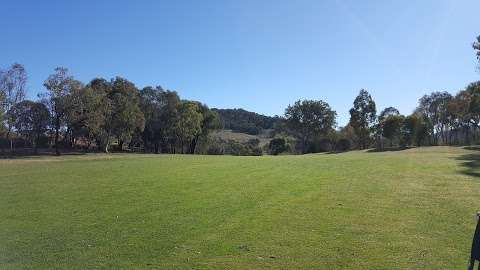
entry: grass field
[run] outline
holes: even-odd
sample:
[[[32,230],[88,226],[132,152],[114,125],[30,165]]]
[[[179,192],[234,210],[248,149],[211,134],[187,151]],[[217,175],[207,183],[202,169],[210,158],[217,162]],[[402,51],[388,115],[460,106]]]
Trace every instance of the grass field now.
[[[466,269],[475,221],[474,215],[480,204],[480,151],[451,147],[432,147],[394,152],[373,153],[359,152],[297,156],[232,157],[228,156],[94,155],[0,160],[0,269],[388,269]]]

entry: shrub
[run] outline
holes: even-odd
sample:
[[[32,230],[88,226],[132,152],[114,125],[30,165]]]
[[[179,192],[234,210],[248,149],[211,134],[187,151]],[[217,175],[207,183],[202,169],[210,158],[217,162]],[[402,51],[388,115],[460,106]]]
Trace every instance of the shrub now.
[[[343,138],[339,140],[336,145],[336,151],[342,152],[350,150],[351,146],[351,144],[350,140],[346,139],[347,138]]]
[[[268,146],[269,153],[273,155],[277,155],[284,152],[288,150],[287,142],[286,142],[285,138],[275,138],[271,140]]]

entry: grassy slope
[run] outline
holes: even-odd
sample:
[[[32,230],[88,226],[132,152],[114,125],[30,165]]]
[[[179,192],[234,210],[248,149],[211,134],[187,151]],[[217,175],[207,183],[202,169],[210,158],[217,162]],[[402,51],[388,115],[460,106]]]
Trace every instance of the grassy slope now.
[[[395,152],[375,153],[354,152],[346,154],[266,157],[117,155],[9,160],[0,160],[0,269],[52,269],[57,268],[80,269],[105,268],[120,269],[405,269],[465,269],[475,222],[473,215],[479,207],[480,179],[476,173],[477,152],[458,148],[436,147]]]

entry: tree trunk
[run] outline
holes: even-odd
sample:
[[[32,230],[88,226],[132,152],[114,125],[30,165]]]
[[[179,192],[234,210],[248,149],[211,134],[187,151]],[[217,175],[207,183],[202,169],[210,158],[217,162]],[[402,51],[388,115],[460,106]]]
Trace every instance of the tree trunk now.
[[[59,144],[59,130],[60,129],[56,128],[55,133],[55,139],[54,144],[55,142],[55,147],[56,155],[58,156],[60,155]]]
[[[119,144],[118,147],[119,145],[119,150],[122,151],[123,151],[124,140],[123,142],[123,140],[119,140]]]
[[[6,135],[6,140],[9,142],[10,146],[10,153],[13,153],[13,140],[14,139],[10,138],[11,132],[11,127],[9,127],[7,132]]]
[[[189,154],[195,154],[196,147],[198,142],[199,136],[195,136],[191,142],[189,148]]]
[[[109,149],[108,151],[109,146],[109,142],[107,141],[105,144],[104,151],[105,153],[109,153]]]
[[[34,154],[37,155],[38,153],[38,145],[40,138],[40,134],[37,134],[35,139],[34,142]]]

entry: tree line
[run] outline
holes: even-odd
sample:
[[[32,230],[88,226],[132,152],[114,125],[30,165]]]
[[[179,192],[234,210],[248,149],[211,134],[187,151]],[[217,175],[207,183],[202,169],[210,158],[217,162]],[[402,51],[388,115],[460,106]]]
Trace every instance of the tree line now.
[[[361,89],[350,110],[350,120],[345,127],[338,128],[336,121],[337,114],[326,101],[318,100],[300,100],[286,108],[284,116],[269,117],[239,109],[211,109],[201,102],[181,99],[175,91],[149,86],[139,89],[129,80],[119,77],[110,80],[96,78],[85,84],[72,77],[66,68],[58,67],[44,82],[45,91],[35,101],[26,99],[27,73],[23,65],[15,63],[5,70],[0,70],[0,148],[3,153],[13,153],[17,145],[30,146],[36,154],[39,147],[53,148],[58,156],[65,149],[78,149],[108,152],[112,150],[159,153],[206,154],[229,154],[258,155],[264,152],[279,154],[284,152],[303,153],[326,151],[344,151],[352,149],[403,147],[429,145],[463,145],[479,143],[480,107],[480,81],[474,82],[454,95],[444,91],[433,92],[420,98],[417,108],[410,115],[402,115],[395,107],[389,107],[377,113],[376,103],[366,89]],[[244,143],[219,141],[211,138],[210,133],[223,127],[250,134],[257,134],[266,129],[272,130],[270,143],[261,148],[257,139]],[[472,45],[480,63],[480,35]]]
[[[141,149],[146,152],[165,153],[195,153],[201,140],[205,139],[212,130],[221,128],[218,114],[199,102],[181,99],[175,91],[165,90],[160,87],[146,87],[138,90],[132,82],[120,77],[109,80],[97,78],[85,85],[71,76],[66,68],[56,68],[54,73],[47,78],[44,83],[46,91],[40,95],[37,101],[25,100],[27,75],[24,66],[14,63],[10,68],[0,73],[0,81],[2,104],[2,133],[4,142],[8,143],[10,151],[14,151],[14,141],[19,138],[33,147],[35,153],[39,146],[53,146],[57,155],[63,149],[94,149],[110,152],[114,141],[116,150],[132,149]]]

